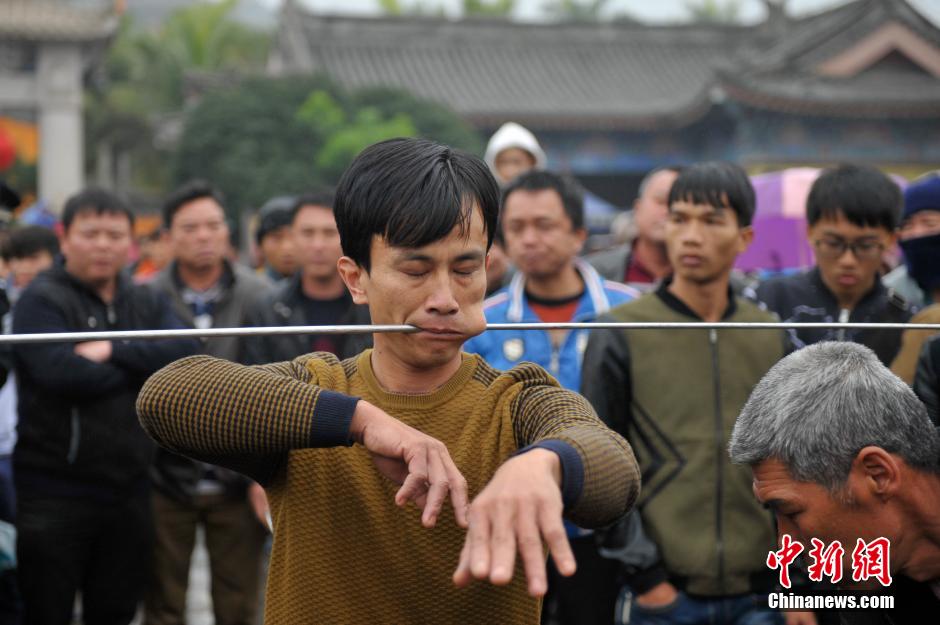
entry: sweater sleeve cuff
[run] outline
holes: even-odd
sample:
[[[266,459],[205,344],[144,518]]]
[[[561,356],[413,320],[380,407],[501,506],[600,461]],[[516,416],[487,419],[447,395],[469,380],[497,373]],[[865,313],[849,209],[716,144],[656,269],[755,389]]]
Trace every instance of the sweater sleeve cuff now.
[[[350,424],[357,404],[360,398],[348,396],[341,393],[325,390],[321,390],[316,401],[310,434],[310,446],[317,448],[344,446],[348,446],[353,443],[349,438]]]
[[[533,444],[519,450],[516,454],[517,455],[539,448],[548,450],[557,454],[560,460],[562,477],[562,496],[565,510],[570,510],[578,500],[583,489],[584,477],[583,463],[579,453],[572,445],[565,441],[557,439],[548,439]]]

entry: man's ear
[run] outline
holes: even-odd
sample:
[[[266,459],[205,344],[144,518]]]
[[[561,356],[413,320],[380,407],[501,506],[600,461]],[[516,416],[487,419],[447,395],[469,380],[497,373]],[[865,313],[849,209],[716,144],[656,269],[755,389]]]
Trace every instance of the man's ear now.
[[[586,242],[589,235],[587,228],[583,227],[575,230],[576,239],[577,237],[579,244],[579,254]]]
[[[897,458],[880,447],[874,446],[867,446],[860,450],[853,461],[850,474],[857,487],[863,488],[874,497],[880,499],[890,499],[896,494],[900,487],[901,477],[901,467]]]
[[[898,233],[895,229],[895,231],[888,233],[885,244],[885,248],[889,249],[893,248],[898,241]]]
[[[364,283],[368,281],[368,272],[348,256],[342,256],[337,262],[337,268],[340,275],[351,295],[355,304],[368,304],[368,300]]]
[[[752,226],[747,226],[740,228],[739,235],[739,247],[738,254],[744,253],[752,243],[754,238],[754,231]]]

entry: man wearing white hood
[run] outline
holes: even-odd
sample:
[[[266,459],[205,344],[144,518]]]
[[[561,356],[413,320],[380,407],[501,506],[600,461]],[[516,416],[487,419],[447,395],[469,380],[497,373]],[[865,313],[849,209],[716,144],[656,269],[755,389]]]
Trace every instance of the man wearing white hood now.
[[[504,187],[516,177],[532,169],[544,169],[546,164],[546,155],[534,135],[526,128],[514,122],[507,122],[500,127],[489,140],[484,159],[500,186]]]
[[[515,122],[506,122],[492,136],[488,143],[484,158],[486,164],[502,189],[520,175],[534,169],[544,169],[546,164],[546,155],[532,132]],[[488,285],[487,297],[507,284],[514,270],[506,255],[500,234],[494,241],[489,254],[490,258],[487,270]]]

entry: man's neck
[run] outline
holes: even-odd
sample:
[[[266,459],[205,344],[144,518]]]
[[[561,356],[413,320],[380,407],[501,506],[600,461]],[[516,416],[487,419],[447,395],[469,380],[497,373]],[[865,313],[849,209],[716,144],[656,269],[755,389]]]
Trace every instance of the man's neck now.
[[[907,531],[912,532],[915,538],[907,548],[910,555],[903,567],[903,574],[916,581],[925,582],[940,582],[940,502],[940,477],[916,471],[910,471],[915,479],[907,486],[908,493],[913,496],[910,507],[913,511]]]
[[[214,265],[206,267],[194,267],[181,264],[177,264],[177,269],[178,275],[182,283],[187,287],[196,291],[205,291],[218,283],[222,276],[224,271],[224,266],[221,262]]]
[[[671,273],[672,269],[668,259],[665,244],[653,242],[646,238],[638,237],[633,244],[632,253],[637,262],[660,281]]]
[[[105,283],[93,285],[90,285],[104,303],[110,304],[114,301],[117,285],[117,280],[114,278]]]
[[[456,374],[462,363],[462,358],[459,351],[452,361],[444,365],[428,369],[416,368],[404,362],[383,344],[382,335],[375,335],[375,343],[371,357],[372,368],[375,376],[381,387],[389,392],[415,395],[430,393],[442,386]]]
[[[74,279],[80,282],[93,292],[105,303],[110,304],[114,300],[117,288],[117,276],[113,277],[106,281],[98,282],[93,282],[84,280],[72,272],[65,266],[66,272],[70,274]]]
[[[526,276],[525,289],[527,293],[538,298],[549,300],[555,300],[573,297],[581,293],[584,289],[584,282],[580,274],[575,267],[573,263],[569,263],[560,273],[549,276]]]
[[[728,295],[729,275],[723,277],[708,283],[695,283],[676,276],[673,281],[668,287],[668,291],[684,303],[705,322],[716,322],[721,320],[729,304]]]
[[[301,279],[301,288],[304,295],[309,298],[315,300],[325,300],[336,299],[344,295],[346,288],[340,276],[336,274],[324,279],[310,274],[306,272],[302,272]]]

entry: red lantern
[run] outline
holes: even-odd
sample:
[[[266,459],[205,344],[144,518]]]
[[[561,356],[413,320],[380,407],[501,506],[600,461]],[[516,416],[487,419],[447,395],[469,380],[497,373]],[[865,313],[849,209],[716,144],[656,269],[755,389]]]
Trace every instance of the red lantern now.
[[[3,171],[12,166],[16,159],[16,149],[14,144],[7,134],[0,130],[0,171]]]

